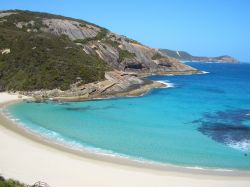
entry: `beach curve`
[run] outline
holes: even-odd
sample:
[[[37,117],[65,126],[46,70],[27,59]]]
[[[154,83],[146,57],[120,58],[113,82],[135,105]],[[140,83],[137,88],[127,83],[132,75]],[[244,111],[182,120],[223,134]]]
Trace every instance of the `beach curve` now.
[[[14,178],[27,183],[32,184],[38,180],[42,180],[49,183],[52,186],[164,186],[168,185],[175,186],[183,186],[183,182],[187,186],[250,186],[249,173],[245,174],[247,175],[227,176],[219,175],[219,176],[188,170],[190,173],[186,172],[163,170],[144,167],[137,165],[134,166],[114,163],[96,159],[91,159],[91,157],[85,157],[60,149],[56,149],[43,143],[22,135],[6,127],[8,121],[1,116],[0,122],[1,126],[0,127],[1,146],[2,150],[0,156],[0,172],[3,176]],[[6,93],[0,95],[0,103],[3,104],[7,102],[15,102],[20,100],[17,95],[11,95]],[[220,172],[225,175],[229,173]]]

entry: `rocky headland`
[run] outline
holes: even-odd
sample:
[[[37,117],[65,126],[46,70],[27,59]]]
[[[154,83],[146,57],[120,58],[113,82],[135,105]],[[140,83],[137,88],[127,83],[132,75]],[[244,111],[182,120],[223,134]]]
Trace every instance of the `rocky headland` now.
[[[81,100],[119,96],[132,96],[141,95],[154,88],[166,86],[160,83],[144,78],[149,75],[190,74],[197,73],[198,70],[182,63],[177,60],[165,54],[160,50],[148,47],[136,41],[121,35],[112,32],[104,28],[88,22],[66,17],[44,13],[14,10],[0,12],[0,37],[1,41],[0,48],[0,90],[5,91],[13,91],[39,99],[51,98],[57,100]]]
[[[184,51],[177,51],[166,49],[160,49],[161,52],[170,57],[175,58],[181,61],[197,62],[201,62],[212,63],[210,62],[217,63],[239,63],[239,59],[238,61],[236,58],[226,55],[215,57],[208,57],[194,56]]]

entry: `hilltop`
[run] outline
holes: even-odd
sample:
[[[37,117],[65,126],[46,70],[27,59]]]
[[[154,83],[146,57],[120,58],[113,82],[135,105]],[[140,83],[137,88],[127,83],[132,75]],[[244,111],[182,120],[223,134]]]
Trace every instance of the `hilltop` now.
[[[179,74],[194,73],[198,70],[181,63],[177,60],[166,55],[160,51],[149,47],[129,38],[112,32],[107,29],[85,21],[52,14],[36,12],[16,10],[0,11],[0,90],[5,91],[24,91],[23,93],[34,94],[34,90],[38,95],[53,96],[80,96],[85,95],[85,97],[101,95],[113,95],[113,93],[125,92],[140,88],[154,82],[140,78],[142,76],[154,74]]]
[[[178,60],[182,61],[186,61],[203,62],[211,62],[228,63],[237,63],[240,62],[236,59],[230,56],[226,55],[215,57],[204,57],[194,56],[184,51],[177,51],[166,49],[161,49],[160,51],[166,55],[170,57],[175,58]]]

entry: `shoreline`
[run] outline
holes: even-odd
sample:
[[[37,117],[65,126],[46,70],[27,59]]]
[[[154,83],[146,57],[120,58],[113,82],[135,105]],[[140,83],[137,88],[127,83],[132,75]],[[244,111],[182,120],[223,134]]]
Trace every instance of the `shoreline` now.
[[[22,101],[12,101],[5,103],[0,103],[0,122],[5,121],[1,125],[10,130],[34,141],[60,150],[80,156],[107,162],[138,167],[153,169],[164,171],[191,172],[190,171],[195,173],[202,174],[214,175],[229,176],[241,176],[243,175],[250,176],[250,170],[244,170],[228,168],[214,168],[195,166],[186,166],[178,165],[167,163],[163,163],[155,161],[143,159],[138,159],[135,157],[131,157],[128,155],[122,155],[118,153],[116,155],[110,154],[108,150],[107,153],[104,152],[105,150],[99,152],[97,151],[93,151],[87,148],[82,147],[80,148],[74,147],[69,144],[62,142],[57,141],[43,135],[39,135],[39,134],[24,126],[15,122],[5,115],[3,110],[10,105],[15,104]],[[167,88],[171,87],[167,82],[165,87]],[[222,172],[228,172],[226,174]]]
[[[168,176],[169,174],[176,175],[180,177],[195,178],[211,178],[214,180],[242,180],[250,184],[250,178],[249,180],[250,172],[248,171],[243,171],[239,170],[227,171],[225,170],[221,171],[220,169],[216,170],[197,169],[193,168],[183,167],[182,166],[155,164],[136,161],[129,158],[124,158],[116,157],[109,155],[103,155],[99,153],[94,153],[87,150],[86,151],[82,151],[71,149],[70,147],[66,147],[43,137],[43,136],[29,132],[19,125],[15,123],[2,114],[4,113],[1,110],[0,119],[0,129],[6,131],[10,131],[14,137],[19,136],[35,144],[60,152],[60,154],[67,154],[71,157],[79,157],[79,159],[86,159],[90,162],[96,162],[101,163],[105,165],[109,165],[113,168],[119,167],[124,167],[131,171],[137,170],[141,170],[141,172],[147,172],[156,174],[162,176]],[[3,110],[3,108],[10,104],[13,104],[22,100],[20,99],[4,102],[0,101],[0,109]],[[0,173],[3,174],[2,171],[1,165],[0,169]],[[23,179],[17,178],[19,180]]]
[[[104,152],[105,150],[99,152],[97,151],[91,151],[90,149],[82,147],[78,148],[74,147],[69,144],[55,140],[51,138],[40,135],[38,133],[34,132],[30,129],[23,126],[15,122],[1,112],[0,115],[0,122],[5,121],[4,125],[1,125],[6,128],[11,129],[10,130],[19,134],[36,142],[41,143],[47,146],[80,156],[107,162],[118,164],[151,169],[165,171],[190,172],[201,174],[215,175],[228,176],[242,176],[242,174],[247,176],[250,175],[250,170],[241,170],[226,168],[208,168],[197,166],[186,166],[176,165],[168,163],[162,163],[154,161],[143,159],[139,160],[134,157],[130,157],[127,155],[119,155],[121,154],[114,155],[107,152],[107,153]],[[4,110],[4,108],[10,105],[18,103],[17,102],[13,102],[0,104],[0,109]],[[228,173],[222,173],[226,171]]]
[[[109,93],[105,93],[106,90],[112,87],[116,84],[121,84],[125,82],[124,75],[131,75],[126,72],[122,72],[114,71],[116,75],[120,76],[120,78],[124,80],[115,81],[107,77],[107,79],[93,84],[91,83],[85,85],[91,85],[90,88],[95,88],[93,94],[92,92],[83,94],[77,94],[78,91],[74,90],[66,90],[65,92],[61,91],[61,94],[57,89],[51,90],[24,91],[16,92],[33,98],[31,99],[35,101],[42,102],[48,100],[56,101],[61,102],[67,102],[88,101],[104,99],[108,99],[126,97],[137,97],[142,96],[148,93],[154,89],[167,88],[165,83],[158,81],[148,79],[149,76],[172,76],[185,75],[204,74],[204,72],[197,70],[191,70],[189,71],[182,71],[184,72],[179,71],[177,72],[173,71],[169,72],[147,73],[142,73],[138,74],[136,79],[144,83],[133,83],[129,86],[119,91],[114,91]],[[105,83],[104,89],[97,91],[99,89],[95,86],[102,83],[108,80],[110,84]],[[56,93],[55,95],[54,90]]]

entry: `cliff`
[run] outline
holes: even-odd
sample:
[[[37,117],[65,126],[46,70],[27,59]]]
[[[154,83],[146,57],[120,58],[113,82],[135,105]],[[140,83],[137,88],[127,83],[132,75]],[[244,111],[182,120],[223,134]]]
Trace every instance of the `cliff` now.
[[[221,56],[217,57],[203,57],[193,56],[190,54],[184,51],[175,51],[167,49],[161,49],[160,51],[166,55],[170,57],[175,58],[181,61],[186,61],[203,62],[210,62],[227,63],[238,63],[240,62],[236,59],[230,56],[226,55]]]

